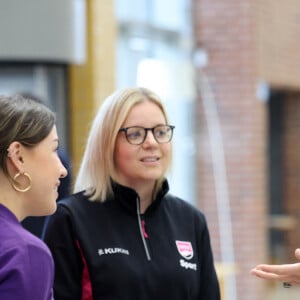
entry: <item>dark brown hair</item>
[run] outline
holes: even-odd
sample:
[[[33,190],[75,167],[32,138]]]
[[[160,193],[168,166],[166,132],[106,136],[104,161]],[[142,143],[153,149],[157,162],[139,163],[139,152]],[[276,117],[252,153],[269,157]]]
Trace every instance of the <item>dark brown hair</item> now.
[[[55,124],[55,114],[47,106],[32,99],[24,97],[20,95],[14,95],[12,96],[0,96],[0,167],[6,176],[8,175],[7,166],[6,167],[7,150],[12,142],[17,141],[27,147],[33,147],[47,137]]]

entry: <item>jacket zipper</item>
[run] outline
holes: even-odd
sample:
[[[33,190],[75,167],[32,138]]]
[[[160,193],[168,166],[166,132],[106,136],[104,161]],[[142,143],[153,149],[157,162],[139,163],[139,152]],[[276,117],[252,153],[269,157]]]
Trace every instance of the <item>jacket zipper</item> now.
[[[136,204],[137,209],[137,213],[139,229],[142,240],[146,254],[148,262],[149,260],[150,262],[151,258],[147,244],[147,242],[146,242],[142,227],[142,222],[140,212],[140,207],[139,200],[137,197],[136,200],[137,206]]]

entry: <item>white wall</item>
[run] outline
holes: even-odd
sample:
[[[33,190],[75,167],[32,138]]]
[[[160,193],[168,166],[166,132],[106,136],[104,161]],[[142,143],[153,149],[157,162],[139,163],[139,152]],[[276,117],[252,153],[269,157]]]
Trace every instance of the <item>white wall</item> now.
[[[82,63],[85,59],[85,22],[86,17],[85,0],[1,0],[0,7],[0,61],[40,61],[68,63]]]

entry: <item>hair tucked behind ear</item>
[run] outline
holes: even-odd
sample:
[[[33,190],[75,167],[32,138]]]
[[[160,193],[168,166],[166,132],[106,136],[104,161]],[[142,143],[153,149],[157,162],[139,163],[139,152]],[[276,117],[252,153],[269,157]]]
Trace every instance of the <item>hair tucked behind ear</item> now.
[[[47,137],[55,124],[55,114],[46,106],[42,103],[39,103],[29,98],[25,98],[20,95],[8,96],[1,95],[0,98],[0,167],[4,174],[8,176],[7,165],[6,167],[7,150],[13,141],[18,141],[23,145],[29,147],[33,147]]]

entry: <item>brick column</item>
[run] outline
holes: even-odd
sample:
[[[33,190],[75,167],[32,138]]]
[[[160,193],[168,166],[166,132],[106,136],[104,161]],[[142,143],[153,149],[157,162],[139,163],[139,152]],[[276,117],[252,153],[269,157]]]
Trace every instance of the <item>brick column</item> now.
[[[267,143],[266,134],[266,105],[256,98],[257,72],[257,47],[255,37],[255,21],[251,1],[227,0],[194,0],[194,16],[195,24],[194,29],[196,47],[202,48],[208,53],[208,64],[202,69],[197,68],[198,76],[198,120],[197,129],[198,161],[198,184],[199,206],[207,216],[212,238],[212,243],[216,261],[219,267],[224,300],[259,300],[264,299],[264,282],[249,275],[249,270],[257,264],[266,261],[267,244],[266,219],[266,207],[267,203],[266,186],[267,179],[266,158]],[[209,112],[205,108],[207,103],[215,106],[215,113]],[[203,74],[207,80],[204,86],[200,85]],[[208,85],[209,91],[204,92]]]

